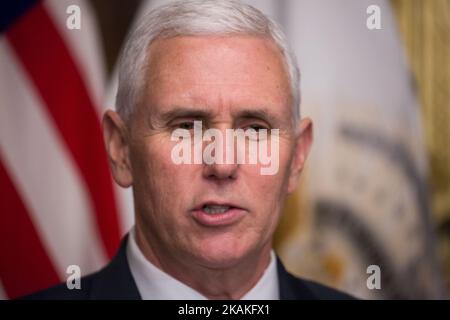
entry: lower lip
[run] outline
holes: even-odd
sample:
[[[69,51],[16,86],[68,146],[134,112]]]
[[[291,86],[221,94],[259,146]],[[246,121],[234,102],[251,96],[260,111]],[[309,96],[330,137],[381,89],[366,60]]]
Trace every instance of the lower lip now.
[[[232,208],[223,213],[215,214],[209,214],[201,209],[192,211],[192,214],[194,218],[199,224],[212,227],[219,226],[223,226],[230,225],[237,222],[239,220],[245,215],[246,211],[242,209],[236,208]]]

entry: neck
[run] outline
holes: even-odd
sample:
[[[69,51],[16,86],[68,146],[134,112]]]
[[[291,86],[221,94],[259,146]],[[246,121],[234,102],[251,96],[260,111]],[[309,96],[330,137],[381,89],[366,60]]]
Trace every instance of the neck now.
[[[261,250],[257,253],[251,254],[232,266],[221,268],[205,266],[191,261],[187,263],[185,259],[178,259],[174,257],[155,250],[145,233],[136,224],[136,241],[139,248],[147,260],[160,269],[174,278],[199,292],[209,299],[240,299],[252,288],[253,288],[264,273],[270,262],[270,258],[271,244],[269,243]]]

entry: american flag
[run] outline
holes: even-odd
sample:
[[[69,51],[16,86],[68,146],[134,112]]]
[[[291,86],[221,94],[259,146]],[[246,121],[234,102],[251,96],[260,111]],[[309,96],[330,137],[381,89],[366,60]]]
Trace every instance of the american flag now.
[[[125,228],[123,218],[119,216],[120,198],[111,178],[101,132],[101,115],[104,109],[102,102],[105,81],[94,16],[89,4],[82,1],[48,1],[23,0],[19,1],[1,1],[0,6],[0,249],[0,298],[15,298],[66,280],[66,267],[74,264],[79,266],[83,274],[94,271],[106,263],[115,253]],[[66,11],[71,4],[79,5],[81,14],[81,29],[70,30],[65,24],[69,15]]]

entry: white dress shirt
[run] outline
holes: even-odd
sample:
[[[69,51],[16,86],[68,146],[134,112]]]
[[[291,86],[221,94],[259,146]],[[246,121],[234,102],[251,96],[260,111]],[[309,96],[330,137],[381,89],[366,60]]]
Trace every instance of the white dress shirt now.
[[[137,244],[136,239],[135,228],[132,228],[130,232],[127,247],[127,257],[131,272],[141,296],[145,300],[203,300],[208,299],[204,295],[174,278],[158,268],[145,258]],[[262,276],[253,288],[248,291],[242,298],[242,300],[279,300],[279,285],[275,254],[272,249],[270,257],[270,263]]]

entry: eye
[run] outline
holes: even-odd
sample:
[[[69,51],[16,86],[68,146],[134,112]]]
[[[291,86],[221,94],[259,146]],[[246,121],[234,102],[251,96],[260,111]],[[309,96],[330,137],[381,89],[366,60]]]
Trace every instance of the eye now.
[[[249,125],[246,129],[252,129],[256,131],[257,132],[258,132],[263,129],[267,129],[266,130],[268,129],[264,126],[259,124],[253,124]]]
[[[181,122],[175,125],[176,127],[181,129],[192,130],[194,127],[194,122],[192,121],[183,121],[185,122]]]
[[[258,123],[254,123],[248,125],[243,128],[246,133],[246,135],[247,139],[252,140],[258,141],[263,140],[267,138],[267,134],[270,134],[270,130],[264,125]]]

